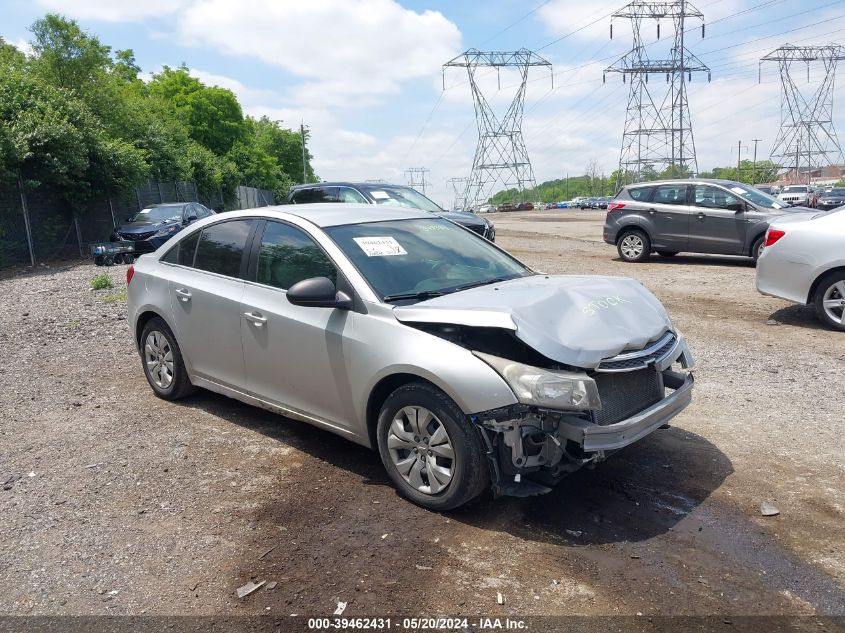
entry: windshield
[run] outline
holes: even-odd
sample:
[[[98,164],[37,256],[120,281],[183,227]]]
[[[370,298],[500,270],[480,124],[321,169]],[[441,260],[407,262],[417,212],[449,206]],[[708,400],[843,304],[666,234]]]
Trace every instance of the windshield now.
[[[434,219],[414,219],[346,225],[327,228],[326,232],[349,258],[375,291],[385,302],[410,303],[468,288],[533,274],[531,270],[481,237],[447,220]]]
[[[181,219],[183,206],[166,206],[145,208],[129,219],[130,222],[159,222],[172,219]]]
[[[780,193],[807,193],[807,187],[805,186],[786,186]]]
[[[393,206],[399,206],[432,212],[439,213],[443,212],[443,209],[426,197],[410,187],[403,187],[386,185],[366,188],[367,193],[372,197],[376,204],[383,204]]]
[[[822,197],[841,197],[845,196],[845,188],[836,188],[824,193]]]
[[[727,188],[732,192],[736,194],[758,206],[773,209],[783,209],[788,206],[784,202],[753,187],[737,183],[733,183]]]

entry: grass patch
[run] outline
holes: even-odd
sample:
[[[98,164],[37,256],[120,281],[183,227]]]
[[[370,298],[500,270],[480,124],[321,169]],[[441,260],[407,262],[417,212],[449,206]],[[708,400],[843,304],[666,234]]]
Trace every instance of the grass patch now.
[[[126,289],[116,293],[110,293],[103,297],[103,302],[108,304],[119,303],[126,303],[128,294]]]
[[[75,320],[68,321],[65,325],[65,327],[69,330],[75,330],[81,327],[81,321],[77,319],[73,319]]]
[[[111,279],[107,273],[104,272],[99,274],[92,279],[90,283],[92,289],[97,290],[109,289],[113,287],[113,283]]]

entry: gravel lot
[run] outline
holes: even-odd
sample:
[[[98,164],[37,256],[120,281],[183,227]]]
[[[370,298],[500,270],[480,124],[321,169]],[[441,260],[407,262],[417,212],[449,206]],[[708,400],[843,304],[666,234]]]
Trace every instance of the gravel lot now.
[[[0,279],[0,565],[3,614],[331,614],[339,600],[349,603],[344,615],[387,614],[845,614],[845,335],[822,329],[811,310],[757,294],[752,264],[742,259],[683,255],[632,266],[619,261],[613,248],[601,243],[602,212],[561,211],[495,215],[500,244],[542,272],[635,276],[658,295],[690,342],[698,367],[694,402],[674,423],[595,468],[577,473],[544,498],[487,500],[446,516],[427,512],[399,499],[390,486],[376,454],[308,426],[206,392],[174,405],[155,398],[147,386],[127,329],[123,294],[125,267],[107,269],[115,288],[92,292],[88,283],[100,270],[89,264],[45,268]],[[234,590],[251,579],[278,583],[239,600]],[[763,517],[758,507],[766,499],[781,509],[779,516]]]

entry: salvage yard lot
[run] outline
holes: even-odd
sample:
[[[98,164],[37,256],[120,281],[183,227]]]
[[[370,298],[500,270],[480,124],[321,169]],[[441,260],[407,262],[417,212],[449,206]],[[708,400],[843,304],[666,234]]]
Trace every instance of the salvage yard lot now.
[[[424,511],[396,496],[376,454],[312,427],[206,392],[175,404],[156,399],[147,385],[126,325],[124,303],[106,299],[123,290],[125,267],[107,268],[116,288],[92,292],[88,283],[100,270],[89,264],[49,268],[0,280],[0,480],[0,584],[5,588],[2,614],[231,614],[252,613],[330,615],[338,601],[349,602],[344,615],[401,614],[845,614],[845,336],[822,328],[811,310],[757,294],[751,262],[737,258],[681,255],[636,265],[619,262],[614,248],[600,242],[604,212],[557,211],[492,215],[500,245],[545,273],[627,275],[638,279],[657,295],[688,340],[698,365],[693,403],[672,424],[594,468],[577,472],[545,497],[489,499],[444,515]],[[278,583],[239,600],[234,590],[251,579]],[[760,516],[763,500],[780,508],[779,516]]]

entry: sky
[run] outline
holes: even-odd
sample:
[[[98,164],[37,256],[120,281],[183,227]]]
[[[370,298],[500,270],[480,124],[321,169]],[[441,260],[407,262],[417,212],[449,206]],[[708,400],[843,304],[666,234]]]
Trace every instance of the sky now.
[[[632,33],[625,19],[613,18],[613,40],[610,36],[611,15],[626,4],[620,0],[241,0],[0,0],[0,37],[26,51],[32,22],[50,11],[76,19],[84,29],[115,49],[132,48],[145,75],[183,63],[203,82],[234,90],[248,115],[269,117],[297,130],[302,121],[310,128],[315,171],[324,180],[382,180],[407,183],[409,168],[426,168],[427,194],[445,207],[454,200],[449,178],[469,176],[478,135],[472,97],[465,69],[449,68],[444,74],[442,65],[470,48],[489,51],[533,50],[552,64],[553,83],[547,68],[536,68],[528,75],[522,131],[537,182],[582,174],[591,160],[608,176],[618,164],[629,91],[619,75],[602,72],[632,48]],[[689,104],[699,170],[735,164],[742,140],[742,158],[752,159],[754,139],[758,139],[757,158],[768,158],[780,126],[780,71],[775,63],[758,64],[760,58],[783,44],[811,45],[845,41],[845,0],[699,0],[692,3],[705,15],[706,31],[702,40],[698,21],[687,21],[685,46],[712,70],[709,84],[705,73],[693,75],[689,88]],[[507,110],[519,80],[510,72],[479,71],[481,89],[498,115]],[[667,57],[671,44],[672,25],[663,22],[658,40],[656,22],[647,22],[641,32],[651,57]],[[799,89],[811,92],[823,75],[821,67],[796,73]],[[845,95],[834,97],[833,124],[845,125]]]

